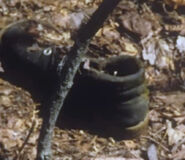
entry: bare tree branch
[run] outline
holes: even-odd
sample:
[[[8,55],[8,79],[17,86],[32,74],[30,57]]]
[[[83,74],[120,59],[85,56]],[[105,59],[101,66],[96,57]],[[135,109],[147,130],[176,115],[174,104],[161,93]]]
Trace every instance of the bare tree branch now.
[[[75,43],[70,52],[59,64],[58,66],[58,70],[61,71],[60,74],[60,78],[58,87],[57,87],[55,95],[53,95],[51,102],[51,103],[48,109],[47,114],[43,120],[43,123],[38,143],[38,147],[37,160],[50,160],[52,155],[51,150],[51,142],[53,130],[58,116],[63,104],[66,97],[69,91],[73,84],[73,80],[81,62],[83,56],[86,54],[89,43],[92,38],[98,30],[102,25],[108,16],[113,10],[116,6],[121,0],[104,0],[99,7],[94,13],[91,18],[86,24],[81,27],[78,33],[76,38]]]

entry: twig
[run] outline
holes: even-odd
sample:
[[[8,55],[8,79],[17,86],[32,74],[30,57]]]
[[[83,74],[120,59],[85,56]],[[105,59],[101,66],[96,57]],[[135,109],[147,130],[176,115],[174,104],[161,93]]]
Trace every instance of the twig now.
[[[49,160],[52,158],[51,147],[51,143],[52,135],[56,120],[63,105],[65,99],[69,91],[73,84],[73,80],[81,62],[83,56],[86,54],[89,43],[92,38],[98,30],[103,24],[103,23],[116,6],[121,0],[104,0],[100,5],[98,9],[94,12],[91,18],[87,23],[88,24],[82,25],[82,26],[78,32],[74,45],[69,53],[59,64],[58,67],[59,75],[60,75],[59,79],[59,83],[57,87],[56,88],[56,92],[52,97],[49,107],[47,108],[45,117],[44,117],[40,135],[39,139],[38,146],[37,160]]]
[[[28,134],[25,140],[24,141],[24,142],[20,148],[18,152],[18,154],[14,159],[14,160],[19,159],[20,156],[22,151],[28,142],[29,139],[34,130],[36,122],[34,121],[36,120],[34,120]]]
[[[148,136],[142,136],[141,138],[149,139],[150,140],[155,143],[161,147],[166,151],[169,152],[169,149],[159,142],[153,138]]]

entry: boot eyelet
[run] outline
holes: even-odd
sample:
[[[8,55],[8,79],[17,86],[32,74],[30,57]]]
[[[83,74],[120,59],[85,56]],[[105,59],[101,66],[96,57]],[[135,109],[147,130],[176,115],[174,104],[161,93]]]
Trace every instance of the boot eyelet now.
[[[49,47],[43,50],[43,55],[48,56],[50,56],[52,53],[53,52],[51,47]]]

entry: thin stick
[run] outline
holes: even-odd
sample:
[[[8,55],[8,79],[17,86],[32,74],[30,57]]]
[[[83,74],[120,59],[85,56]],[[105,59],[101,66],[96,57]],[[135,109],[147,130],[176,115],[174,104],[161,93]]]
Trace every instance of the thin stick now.
[[[113,10],[116,6],[121,0],[104,0],[99,7],[94,13],[91,18],[86,24],[81,27],[77,35],[74,46],[72,48],[69,54],[67,54],[66,58],[61,61],[58,66],[58,70],[62,72],[60,72],[60,77],[59,84],[56,90],[56,92],[53,96],[49,107],[43,120],[43,124],[42,126],[38,144],[38,147],[37,160],[50,160],[52,157],[51,146],[51,142],[53,130],[56,122],[56,120],[63,105],[65,99],[69,91],[73,84],[73,80],[81,62],[83,56],[86,54],[89,43],[92,38],[98,30],[101,27],[108,16]]]
[[[21,155],[21,153],[28,142],[29,139],[34,130],[36,122],[35,123],[35,119],[32,123],[32,125],[26,138],[24,141],[24,142],[20,148],[18,152],[18,154],[14,159],[14,160],[18,160]]]

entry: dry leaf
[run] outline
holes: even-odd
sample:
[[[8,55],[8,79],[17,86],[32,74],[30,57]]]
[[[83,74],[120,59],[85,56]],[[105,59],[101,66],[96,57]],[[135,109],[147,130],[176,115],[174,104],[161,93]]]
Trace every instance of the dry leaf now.
[[[151,160],[158,160],[157,151],[156,146],[153,144],[151,144],[148,149],[147,151],[148,159]]]
[[[168,43],[163,39],[159,37],[153,37],[146,41],[147,42],[143,41],[142,43],[143,49],[142,53],[143,59],[148,61],[151,64],[149,65],[154,65],[159,68],[162,69],[170,69],[174,70],[173,56],[174,48],[173,44],[169,43]]]
[[[124,141],[123,141],[125,146],[129,149],[134,149],[138,146],[137,145],[134,141],[130,140],[126,140]]]
[[[185,137],[185,133],[182,132],[178,130],[173,129],[172,126],[172,122],[167,120],[166,123],[167,127],[167,131],[166,132],[168,136],[168,144],[171,145],[175,144],[184,137]]]
[[[85,159],[88,160],[142,160],[144,159],[136,158],[131,158],[117,157],[99,157],[95,158],[90,159],[92,158],[89,159]],[[84,158],[83,160],[85,160]]]
[[[178,153],[173,154],[173,160],[183,160],[185,157],[185,149],[183,149],[177,152]]]
[[[131,53],[135,55],[138,54],[138,50],[137,49],[134,45],[135,44],[125,42],[124,45],[124,50],[127,52]]]
[[[143,38],[147,36],[152,30],[152,23],[149,21],[145,19],[136,12],[134,11],[130,12],[129,10],[126,14],[122,15],[119,17],[120,25],[121,27],[125,28],[130,31],[139,35]]]
[[[6,106],[6,107],[10,107],[12,104],[11,99],[7,96],[0,96],[0,104]]]
[[[181,36],[178,36],[176,42],[176,46],[179,51],[181,54],[185,52],[185,42],[184,44],[185,40],[185,37]]]
[[[53,17],[53,19],[54,23],[66,29],[68,29],[77,30],[80,26],[85,17],[85,13],[83,12],[73,12],[75,13],[65,14],[67,13],[63,14],[58,14]]]

